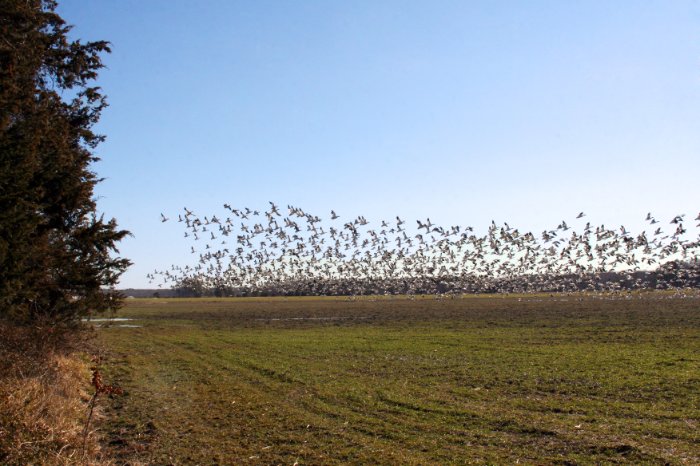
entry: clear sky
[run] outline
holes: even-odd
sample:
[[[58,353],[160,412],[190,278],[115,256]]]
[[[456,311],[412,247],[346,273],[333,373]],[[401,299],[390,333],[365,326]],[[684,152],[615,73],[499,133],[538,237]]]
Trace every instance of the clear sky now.
[[[135,235],[121,243],[121,253],[135,262],[122,279],[122,287],[149,287],[145,273],[190,260],[182,229],[176,222],[160,223],[160,212],[174,218],[186,206],[201,215],[221,212],[223,203],[264,210],[270,201],[294,205],[325,218],[332,209],[348,218],[362,214],[371,222],[400,215],[412,221],[429,217],[435,224],[487,227],[492,219],[538,233],[585,210],[591,224],[622,225],[638,231],[648,211],[666,222],[681,212],[694,219],[700,209],[700,3],[693,1],[336,1],[250,1],[62,0],[58,12],[74,27],[72,38],[111,41],[113,49],[98,80],[110,102],[97,129],[108,138],[98,149],[97,173],[107,179],[96,188],[99,209]]]

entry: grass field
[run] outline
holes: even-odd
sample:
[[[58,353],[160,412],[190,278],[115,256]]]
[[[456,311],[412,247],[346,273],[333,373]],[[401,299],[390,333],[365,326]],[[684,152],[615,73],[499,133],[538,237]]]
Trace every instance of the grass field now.
[[[130,300],[119,316],[137,319],[127,323],[143,327],[111,327],[98,330],[109,355],[105,378],[124,387],[126,394],[111,401],[102,428],[106,442],[119,461],[185,464],[303,464],[588,463],[700,463],[700,299],[653,294],[614,300],[577,296],[533,297],[469,297],[443,300],[394,298],[368,299],[295,298],[195,300]]]

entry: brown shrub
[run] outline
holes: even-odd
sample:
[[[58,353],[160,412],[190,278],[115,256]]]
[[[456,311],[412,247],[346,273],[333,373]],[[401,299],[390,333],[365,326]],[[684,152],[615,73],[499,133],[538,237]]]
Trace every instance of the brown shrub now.
[[[89,432],[83,449],[83,431],[88,411],[87,406],[91,397],[89,360],[86,353],[81,351],[86,341],[86,331],[75,329],[60,329],[44,326],[19,327],[5,323],[0,323],[0,464],[94,464],[98,462],[99,445],[94,432]]]

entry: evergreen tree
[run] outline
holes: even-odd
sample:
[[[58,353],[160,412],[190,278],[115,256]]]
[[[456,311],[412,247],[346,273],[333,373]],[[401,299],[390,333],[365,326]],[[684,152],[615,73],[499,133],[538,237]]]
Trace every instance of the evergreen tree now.
[[[51,0],[0,0],[0,317],[26,321],[44,317],[59,321],[73,321],[86,314],[117,308],[121,298],[117,292],[110,291],[130,262],[116,256],[116,243],[130,233],[118,229],[116,221],[97,216],[93,188],[100,180],[89,166],[98,159],[94,154],[95,147],[105,138],[91,131],[107,103],[99,88],[92,85],[102,67],[100,53],[109,52],[109,43],[102,41],[82,43],[68,39],[70,28],[56,12],[56,2]]]

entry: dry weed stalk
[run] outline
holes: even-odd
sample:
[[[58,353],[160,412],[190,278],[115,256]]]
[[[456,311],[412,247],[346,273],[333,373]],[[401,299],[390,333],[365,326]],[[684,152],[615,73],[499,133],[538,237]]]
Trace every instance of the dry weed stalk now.
[[[82,437],[83,437],[82,447],[83,457],[86,452],[86,446],[90,423],[93,415],[95,406],[98,396],[102,394],[109,395],[123,395],[123,389],[113,385],[106,384],[103,382],[103,378],[98,366],[96,365],[91,367],[92,375],[92,379],[91,384],[95,390],[88,404],[88,414],[83,431]],[[99,356],[95,356],[92,361],[99,365],[100,360]]]

